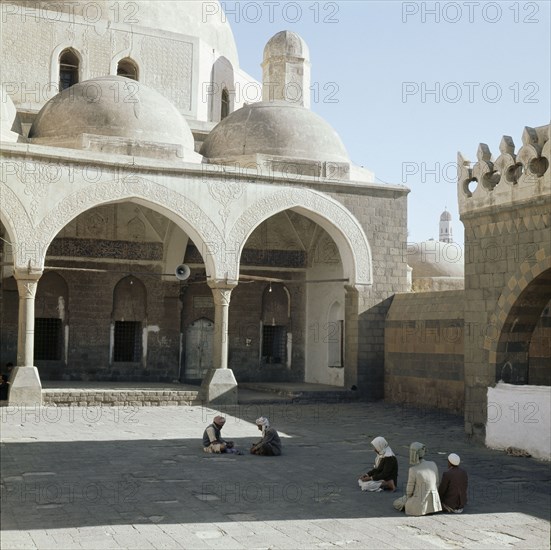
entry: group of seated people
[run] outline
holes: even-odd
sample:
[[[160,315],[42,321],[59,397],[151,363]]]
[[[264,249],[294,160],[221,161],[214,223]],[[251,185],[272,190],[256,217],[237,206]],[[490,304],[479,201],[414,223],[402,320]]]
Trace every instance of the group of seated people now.
[[[433,462],[425,460],[426,445],[415,441],[409,447],[409,471],[405,494],[393,502],[395,510],[404,511],[407,515],[420,516],[443,511],[454,513],[462,513],[467,499],[468,475],[460,466],[460,457],[454,453],[448,454],[448,468],[439,482],[438,466]],[[393,451],[384,437],[378,436],[370,442],[377,456],[373,468],[359,477],[358,482],[362,490],[378,492],[385,490],[397,491],[398,461]],[[207,453],[227,453],[242,454],[234,445],[233,441],[227,441],[222,438],[221,431],[226,421],[223,416],[217,415],[203,433],[203,450]],[[256,420],[256,425],[262,433],[262,438],[251,446],[250,454],[268,456],[280,456],[282,451],[281,439],[266,417],[261,417]]]
[[[409,454],[409,461],[410,465],[405,494],[393,502],[395,510],[404,511],[407,515],[420,516],[443,511],[454,513],[462,513],[467,500],[468,477],[466,472],[460,467],[460,457],[454,453],[448,455],[447,462],[448,468],[439,483],[438,467],[434,462],[425,460],[426,446],[420,442],[415,442],[410,445]],[[358,482],[363,491],[381,491],[386,490],[395,491],[397,487],[398,465],[396,457],[385,438],[378,436],[370,443],[377,455],[374,466],[370,471],[360,476]]]
[[[251,446],[250,451],[251,454],[267,456],[277,456],[281,455],[282,449],[281,441],[278,432],[270,424],[268,418],[264,417],[260,417],[255,422],[259,430],[262,430],[262,438]],[[233,441],[225,441],[221,435],[221,431],[226,421],[224,417],[218,415],[214,417],[213,422],[205,430],[203,434],[203,450],[207,453],[224,453],[243,454],[239,450],[235,448]]]

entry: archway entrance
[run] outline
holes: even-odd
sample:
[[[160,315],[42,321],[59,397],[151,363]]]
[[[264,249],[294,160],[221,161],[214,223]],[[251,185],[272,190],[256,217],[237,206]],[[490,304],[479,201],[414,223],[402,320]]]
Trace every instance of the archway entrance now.
[[[551,269],[547,269],[531,281],[516,299],[507,316],[500,333],[496,353],[496,380],[514,384],[551,385],[551,317],[550,313],[551,293]]]

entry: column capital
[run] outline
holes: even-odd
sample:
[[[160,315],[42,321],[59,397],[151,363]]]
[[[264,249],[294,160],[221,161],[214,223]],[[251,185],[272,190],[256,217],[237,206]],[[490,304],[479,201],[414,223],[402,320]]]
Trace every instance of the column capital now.
[[[237,285],[237,282],[215,281],[209,281],[208,284],[212,292],[215,305],[229,307],[231,292]]]
[[[36,295],[39,277],[31,277],[27,276],[26,278],[16,277],[16,280],[20,298],[25,299],[34,299]]]
[[[211,279],[206,282],[211,289],[232,290],[238,285],[238,281],[234,280]]]
[[[15,268],[13,272],[13,276],[18,282],[22,281],[29,282],[36,282],[40,279],[43,274],[43,270],[29,269],[19,269]]]

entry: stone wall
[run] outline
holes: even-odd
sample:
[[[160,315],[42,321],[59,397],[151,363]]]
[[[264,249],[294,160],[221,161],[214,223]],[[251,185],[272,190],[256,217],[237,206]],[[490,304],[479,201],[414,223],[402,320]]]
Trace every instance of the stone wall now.
[[[517,151],[511,136],[503,136],[499,149],[501,154],[495,158],[486,144],[479,144],[476,163],[472,164],[462,155],[458,155],[458,193],[460,216],[465,228],[465,325],[474,337],[465,344],[465,433],[484,439],[489,412],[487,402],[488,388],[507,375],[507,380],[515,384],[529,384],[529,351],[527,346],[549,297],[549,281],[551,277],[551,241],[549,234],[551,216],[550,125],[534,128],[526,127],[522,135],[522,145]]]
[[[389,298],[398,292],[406,292],[408,288],[407,275],[407,194],[409,190],[405,188],[392,191],[384,189],[362,190],[362,197],[352,193],[340,193],[334,197],[346,206],[357,217],[365,232],[371,248],[373,271],[373,285],[367,289],[360,289],[358,300],[357,343],[357,387],[363,396],[370,399],[380,399],[384,398],[385,359],[384,340],[385,320],[390,302]]]
[[[455,413],[462,413],[464,403],[463,346],[464,345],[463,322],[464,292],[460,291],[443,291],[441,292],[398,294],[393,298],[386,320],[384,336],[385,348],[385,399],[391,402],[403,403],[420,407],[443,409]]]

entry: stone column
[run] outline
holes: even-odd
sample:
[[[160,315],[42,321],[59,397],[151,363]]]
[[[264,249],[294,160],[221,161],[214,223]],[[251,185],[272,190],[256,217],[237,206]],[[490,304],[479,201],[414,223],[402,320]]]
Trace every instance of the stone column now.
[[[349,285],[345,285],[345,330],[344,364],[345,368],[344,375],[344,384],[347,389],[358,385],[358,358],[359,360],[358,349],[359,338],[358,329],[359,297],[359,292],[357,287]]]
[[[205,401],[210,404],[237,404],[237,384],[232,370],[228,368],[228,330],[229,308],[231,293],[236,284],[223,281],[210,281],[209,285],[213,293],[215,309],[213,353],[213,367],[207,374],[202,383],[202,389]]]
[[[42,388],[37,368],[34,365],[34,335],[35,313],[35,299],[38,281],[42,273],[30,273],[16,271],[14,275],[17,281],[19,297],[17,364],[13,371],[10,380],[9,405],[36,405],[42,403]]]

